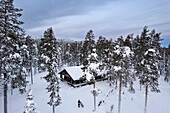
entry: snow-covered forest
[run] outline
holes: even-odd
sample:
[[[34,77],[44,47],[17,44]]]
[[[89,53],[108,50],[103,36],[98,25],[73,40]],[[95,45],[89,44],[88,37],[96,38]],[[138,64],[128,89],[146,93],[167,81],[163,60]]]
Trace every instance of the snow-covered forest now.
[[[170,45],[167,47],[162,47],[161,42],[163,38],[160,33],[153,29],[150,30],[146,25],[139,35],[135,36],[131,33],[126,37],[121,36],[115,40],[102,36],[96,37],[92,30],[87,31],[87,33],[83,41],[79,41],[59,39],[56,38],[52,27],[46,29],[42,38],[36,39],[26,34],[24,30],[21,26],[24,23],[18,19],[22,16],[22,9],[15,8],[12,0],[1,0],[0,3],[0,113],[81,113],[88,113],[92,112],[99,113],[169,113],[170,109],[167,105],[170,105],[170,80]],[[58,74],[63,68],[73,66],[83,66],[84,78],[86,82],[91,81],[93,84],[75,88],[69,85],[65,81],[61,81]],[[98,82],[94,79],[100,74],[106,79],[106,80]],[[77,106],[77,101],[80,99],[85,107],[79,108]]]

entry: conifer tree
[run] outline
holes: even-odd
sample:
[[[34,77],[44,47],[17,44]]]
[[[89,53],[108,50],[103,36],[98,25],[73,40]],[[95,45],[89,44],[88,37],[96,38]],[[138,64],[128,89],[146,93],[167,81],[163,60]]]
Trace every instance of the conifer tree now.
[[[29,89],[27,96],[25,108],[25,111],[22,113],[39,113],[36,111],[36,107],[33,99],[32,91],[33,90]]]
[[[131,34],[127,36],[124,42],[124,46],[128,46],[132,51],[133,49],[133,34]]]
[[[23,22],[18,20],[18,19],[22,14],[19,12],[23,10],[21,9],[15,8],[13,2],[13,0],[1,0],[0,3],[0,49],[2,54],[0,56],[0,75],[2,79],[1,79],[3,83],[4,87],[4,113],[7,113],[7,94],[8,84],[13,82],[16,83],[21,86],[16,86],[21,88],[22,86],[26,81],[25,76],[22,76],[21,73],[23,70],[22,66],[23,60],[20,54],[21,41],[24,33],[22,28],[19,26],[24,23]],[[17,82],[20,78],[20,83],[17,83],[16,80]],[[15,82],[14,80],[15,78]]]
[[[30,70],[29,71],[31,74],[31,82],[33,85],[33,69],[32,71],[33,65],[36,69],[35,65],[36,67],[37,59],[36,61],[37,57],[36,59],[37,55],[38,51],[37,53],[37,47],[35,42],[33,38],[32,40],[30,36],[27,36],[25,40],[25,44],[27,47],[27,51],[28,49],[29,55],[27,57],[27,64],[28,68],[26,68]]]
[[[87,80],[91,82],[93,82],[93,89],[92,93],[94,97],[94,111],[96,111],[96,97],[98,93],[96,89],[96,83],[95,85],[96,81],[96,76],[97,78],[99,70],[99,66],[98,57],[96,53],[96,49],[93,49],[91,54],[88,56],[87,60],[87,64],[88,65],[84,66],[85,70],[85,75]]]
[[[164,48],[164,72],[165,76],[164,80],[167,82],[169,82],[170,78],[170,55],[168,50],[170,49],[170,45],[168,48]]]
[[[116,43],[121,47],[125,46],[124,45],[124,41],[123,36],[121,36],[114,42]]]
[[[147,102],[148,90],[150,87],[151,91],[157,92],[161,92],[160,91],[158,88],[159,82],[158,84],[158,79],[160,75],[159,74],[158,70],[157,66],[158,68],[158,64],[157,55],[158,55],[155,49],[148,49],[148,51],[146,51],[144,55],[144,59],[141,62],[143,70],[143,74],[140,77],[140,84],[143,85],[144,85],[145,89],[145,113],[147,113]]]
[[[160,51],[161,46],[160,45],[161,43],[159,42],[163,39],[160,38],[160,33],[155,33],[155,30],[152,30],[150,33],[150,34],[145,35],[146,40],[143,41],[145,46],[145,53],[141,52],[143,56],[143,59],[141,59],[140,66],[141,69],[139,77],[140,85],[143,85],[145,88],[145,113],[147,112],[147,101],[148,91],[149,89],[154,92],[160,92],[159,88],[157,87],[159,86],[158,79],[160,76],[160,71],[158,67],[160,58],[161,58]],[[150,31],[148,30],[147,30],[148,32]]]
[[[150,38],[149,37],[149,31],[147,26],[146,25],[143,29],[143,30],[140,36],[137,36],[136,40],[136,44],[134,52],[135,53],[134,57],[135,55],[136,65],[135,63],[136,74],[139,76],[142,72],[141,61],[143,58],[143,56],[146,51],[149,47],[150,40],[149,42]]]
[[[71,60],[72,58],[71,49],[70,51],[71,47],[70,43],[66,43],[65,46],[64,56],[64,60],[66,65],[71,66],[72,62]]]
[[[92,30],[90,30],[87,34],[85,38],[85,40],[83,44],[83,46],[81,51],[82,57],[81,58],[82,60],[84,65],[86,65],[87,61],[86,60],[88,56],[89,55],[90,55],[95,47],[95,39],[94,41],[95,37]]]
[[[128,82],[130,86],[129,85],[129,90],[130,92],[134,92],[133,84],[134,78],[134,77],[131,71],[131,62],[132,54],[133,54],[129,47],[125,46],[121,47],[118,45],[115,46],[115,52],[114,50],[115,55],[114,56],[116,61],[114,63],[114,73],[116,73],[112,76],[116,76],[114,78],[119,80],[119,93],[118,108],[118,113],[120,113],[121,101],[121,97],[122,87],[127,87]]]
[[[104,37],[100,36],[98,40],[97,39],[96,48],[96,52],[98,55],[100,63],[102,61],[104,61],[104,58],[108,57],[107,56],[108,44],[108,40]]]
[[[86,78],[88,82],[91,81],[89,82],[93,82],[93,89],[92,93],[94,96],[94,111],[96,111],[96,98],[98,91],[97,93],[95,82],[96,82],[95,80],[98,75],[99,69],[99,67],[100,63],[99,65],[98,55],[96,53],[95,42],[94,38],[95,38],[92,30],[90,30],[87,34],[85,38],[85,43],[84,41],[83,47],[81,52],[83,52],[83,64],[84,68],[83,70],[85,73]]]
[[[109,66],[110,61],[108,61],[112,59],[109,58],[109,52],[110,52],[112,51],[110,45],[111,47],[112,41],[113,40],[108,40],[104,37],[100,36],[98,40],[97,39],[96,48],[96,53],[98,57],[98,62],[100,63],[100,67],[99,68],[101,72],[102,70],[102,75],[103,77],[107,76],[107,72],[111,69],[109,69],[110,65]]]
[[[57,43],[55,38],[54,35],[52,28],[47,29],[44,33],[44,38],[41,39],[40,47],[41,49],[42,54],[41,55],[42,58],[45,59],[45,62],[48,69],[48,74],[44,77],[47,81],[48,82],[47,91],[50,92],[50,101],[48,103],[53,109],[53,113],[55,113],[55,107],[61,104],[61,97],[59,95],[59,81],[57,75],[58,68],[59,66],[57,65],[58,59],[58,55],[60,54],[59,52],[59,48],[57,47]]]
[[[72,66],[79,66],[80,64],[80,48],[81,50],[80,42],[76,41],[72,43],[71,42],[70,47],[71,61],[70,61],[72,64]]]

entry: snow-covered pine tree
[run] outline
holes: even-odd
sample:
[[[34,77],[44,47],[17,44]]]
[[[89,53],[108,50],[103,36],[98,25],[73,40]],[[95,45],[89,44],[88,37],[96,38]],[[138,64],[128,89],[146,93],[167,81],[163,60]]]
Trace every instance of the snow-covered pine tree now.
[[[44,48],[43,45],[44,47],[47,43],[46,44],[47,40],[46,42],[47,39],[41,38],[41,39],[37,41],[38,53],[38,72],[40,73],[46,71],[47,68],[46,63],[44,57],[42,57],[42,56],[46,50],[42,49]]]
[[[65,45],[64,57],[63,57],[66,65],[71,66],[72,64],[72,60],[71,62],[72,58],[72,55],[70,49],[71,47],[69,42],[68,41]]]
[[[77,43],[77,58],[78,62],[77,60],[77,65],[82,65],[83,63],[81,61],[81,51],[83,44],[83,43],[84,42],[80,41],[78,42]]]
[[[113,49],[112,51],[113,44],[112,39],[107,40],[105,37],[100,36],[98,40],[97,41],[96,48],[96,52],[98,56],[99,61],[98,62],[100,63],[100,67],[99,68],[101,72],[102,70],[102,76],[105,76],[103,77],[107,76],[109,79],[108,74],[109,76],[112,72],[111,71],[111,65],[110,65],[113,59],[110,57],[112,57],[112,53]]]
[[[21,36],[20,40],[20,44],[19,49],[20,47],[19,51],[20,55],[21,56],[19,66],[20,64],[20,70],[18,76],[19,74],[18,78],[18,82],[17,82],[21,93],[25,92],[26,90],[25,88],[28,82],[29,81],[23,82],[25,78],[26,81],[26,77],[28,74],[28,70],[29,72],[28,67],[28,63],[30,54],[29,51],[28,47],[25,43],[26,41],[26,37],[24,36],[25,34],[22,36]]]
[[[142,72],[141,61],[143,58],[143,56],[146,51],[149,47],[150,42],[149,31],[147,26],[146,25],[143,29],[142,33],[141,34],[141,35],[136,37],[136,44],[134,52],[135,53],[134,57],[135,55],[135,61],[136,61],[135,65],[136,75],[139,76]]]
[[[34,46],[35,48],[35,55],[33,59],[32,59],[34,63],[33,62],[34,71],[34,75],[37,74],[38,68],[38,46],[36,42],[36,40],[34,40],[35,42]]]
[[[96,64],[98,64],[98,60],[97,56],[98,57],[96,53],[95,42],[94,38],[95,38],[92,30],[90,30],[87,34],[85,38],[85,41],[83,45],[82,51],[81,51],[83,55],[83,59],[84,57],[83,62],[84,69],[85,75],[87,71],[87,74],[91,74],[90,75],[88,78],[86,75],[86,77],[89,82],[91,78],[92,79],[91,77],[93,76],[93,80],[95,80],[95,76],[97,75],[96,71],[97,69]]]
[[[139,77],[140,79],[140,84],[144,86],[145,88],[145,113],[147,113],[147,102],[148,90],[150,87],[151,91],[158,92],[160,92],[160,90],[158,88],[159,82],[158,84],[158,79],[160,75],[159,76],[158,67],[158,60],[157,58],[158,54],[156,50],[151,48],[152,49],[149,49],[145,52],[144,57],[144,58],[141,62],[142,67],[143,71],[143,74]]]
[[[121,36],[118,38],[117,39],[115,42],[116,43],[121,47],[125,46],[124,45],[124,41],[123,36]]]
[[[133,44],[133,50],[134,54],[133,63],[135,70],[138,70],[139,67],[137,66],[139,66],[137,61],[138,61],[139,56],[140,52],[140,48],[139,50],[140,44],[140,37],[138,34],[135,39],[134,37]]]
[[[71,61],[71,65],[74,66],[79,66],[80,64],[80,48],[81,50],[80,42],[76,41],[71,43],[70,42],[70,47]]]
[[[161,41],[164,40],[160,37],[161,33],[156,33],[155,29],[153,29],[150,33],[149,35],[150,39],[150,46],[154,48],[158,51],[159,55],[158,58],[161,57],[160,54],[162,48],[161,45]]]
[[[138,41],[138,35],[135,40],[134,38],[134,34],[129,34],[126,38],[124,42],[124,46],[128,46],[131,50],[132,51],[133,51],[134,53],[135,49],[137,49],[140,45]],[[136,64],[136,63],[135,59],[136,61],[135,57],[137,56],[133,55],[132,62],[131,60],[133,67],[134,68]],[[135,48],[135,47],[136,47],[137,48]]]
[[[106,60],[103,58],[107,58],[108,54],[107,51],[108,53],[107,49],[108,51],[108,41],[105,37],[99,36],[99,39],[97,40],[96,47],[96,52],[98,56],[99,62],[103,62]]]
[[[129,34],[126,38],[124,42],[124,46],[128,46],[132,51],[133,49],[133,34]]]
[[[139,77],[140,81],[140,85],[143,85],[145,88],[145,113],[147,112],[147,100],[148,90],[150,87],[151,91],[158,92],[160,92],[159,88],[158,90],[158,79],[160,75],[159,65],[159,61],[161,57],[160,52],[161,46],[159,45],[161,45],[160,41],[162,40],[160,37],[161,33],[155,33],[155,30],[153,30],[146,36],[148,41],[146,42],[145,43],[146,47],[144,48],[147,49],[143,55],[143,61],[142,59],[140,63],[141,69],[140,75]]]
[[[99,59],[100,64],[100,68],[98,69],[103,70],[105,70],[105,73],[109,81],[111,87],[112,82],[113,83],[115,83],[115,76],[113,76],[114,74],[114,64],[116,60],[113,58],[115,58],[114,55],[115,55],[113,51],[114,51],[115,42],[114,44],[112,41],[112,39],[108,40],[107,39],[106,43],[102,43],[107,45],[104,46],[104,48],[100,47],[99,47],[98,43],[96,46],[98,49],[97,51],[99,52],[101,48],[102,50],[103,48],[102,52],[103,50],[103,55],[100,56],[102,56],[101,58],[101,62]],[[97,53],[99,54],[101,53]]]
[[[26,77],[28,74],[26,68],[28,67],[25,65],[26,63],[27,62],[25,57],[23,56],[26,56],[22,54],[27,53],[27,55],[29,54],[27,50],[27,46],[25,49],[25,47],[21,45],[19,50],[17,51],[20,53],[16,53],[13,55],[11,57],[12,62],[10,63],[12,64],[11,69],[12,69],[11,72],[12,74],[10,82],[11,80],[11,94],[13,94],[13,91],[12,90],[16,88],[18,88],[21,94],[24,94],[22,93],[26,92],[26,88],[28,81],[26,81]]]
[[[95,37],[92,30],[91,29],[88,33],[87,31],[87,34],[85,38],[85,40],[83,44],[83,46],[81,52],[82,56],[81,57],[82,62],[83,60],[83,65],[86,65],[87,61],[86,60],[87,58],[92,52],[95,47],[95,39],[94,41]]]
[[[98,57],[96,53],[96,49],[93,49],[92,53],[90,54],[86,60],[87,60],[87,65],[84,65],[86,77],[87,80],[89,81],[93,80],[91,81],[95,81],[96,76],[97,77],[99,69],[99,66]]]
[[[58,64],[57,66],[59,52],[59,48],[57,47],[57,43],[55,38],[54,35],[52,28],[47,29],[44,33],[44,38],[40,39],[42,40],[40,44],[42,54],[41,55],[45,60],[47,68],[48,68],[48,73],[44,78],[47,80],[48,84],[47,89],[49,93],[50,91],[50,101],[48,103],[53,109],[53,113],[55,113],[55,107],[61,104],[61,97],[59,95],[59,81],[57,76]]]
[[[25,76],[23,76],[21,75],[22,69],[22,58],[19,51],[20,51],[20,44],[21,38],[23,34],[23,29],[19,26],[24,23],[23,22],[18,20],[18,16],[19,18],[22,14],[19,12],[23,10],[21,9],[15,8],[13,2],[13,0],[1,0],[0,3],[0,50],[2,54],[0,56],[0,71],[1,69],[0,75],[2,79],[1,78],[1,82],[3,82],[4,88],[4,113],[7,113],[7,91],[8,87],[7,86],[12,83],[12,80],[17,79],[14,81],[18,81],[20,78],[20,83],[17,83],[18,85],[22,83],[23,84],[25,84]],[[17,74],[14,74],[15,73]]]
[[[96,111],[96,97],[98,93],[96,89],[96,83],[95,85],[96,81],[95,79],[98,75],[99,69],[99,64],[96,52],[96,49],[93,49],[91,54],[88,56],[87,60],[87,64],[84,66],[85,70],[85,75],[87,80],[91,82],[93,82],[93,88],[92,93],[94,97],[94,111]]]
[[[168,48],[164,48],[164,72],[165,76],[164,80],[167,82],[169,82],[170,80],[170,52],[169,54],[170,48],[170,44]]]
[[[58,48],[59,46],[61,50],[60,49],[61,53],[59,57],[61,58],[59,58],[60,60],[61,67],[62,65],[66,65],[66,61],[64,57],[65,57],[65,51],[66,53],[65,45],[66,43],[64,39],[59,39],[61,40],[57,40],[58,44]]]
[[[27,36],[25,40],[25,44],[27,47],[28,53],[29,51],[29,56],[27,58],[27,62],[28,60],[27,65],[28,66],[27,70],[28,68],[31,76],[31,82],[33,85],[33,69],[32,71],[33,67],[33,65],[36,69],[37,60],[36,56],[37,58],[37,53],[38,53],[36,44],[34,40],[35,39],[31,39],[31,36]]]
[[[115,55],[114,55],[116,62],[115,60],[114,67],[114,73],[116,73],[112,76],[116,76],[114,78],[119,80],[119,94],[118,109],[118,113],[120,113],[121,101],[121,97],[122,87],[127,87],[128,82],[130,86],[129,87],[129,91],[134,92],[133,84],[134,78],[134,77],[131,70],[132,66],[131,68],[131,60],[133,53],[128,46],[125,46],[121,47],[118,45],[116,46],[115,47],[115,52],[114,50]]]
[[[56,40],[57,44],[57,46],[58,50],[57,48],[58,53],[57,58],[57,65],[58,71],[62,69],[60,68],[64,65],[62,61],[62,51],[61,47],[57,41]]]
[[[109,80],[110,80],[110,87],[112,83],[116,85],[115,88],[117,88],[117,85],[119,76],[115,76],[116,72],[115,74],[116,70],[115,72],[115,66],[117,66],[117,64],[120,59],[119,54],[115,53],[115,51],[119,49],[120,45],[121,45],[122,48],[124,44],[124,42],[122,35],[121,37],[117,39],[118,40],[110,44],[109,49],[108,57],[108,61],[107,66],[108,64],[107,68],[108,66],[108,72],[107,72]]]
[[[92,82],[93,82],[93,89],[92,93],[94,96],[94,111],[96,111],[96,97],[98,92],[97,92],[95,84],[95,78],[97,77],[99,70],[99,66],[98,57],[96,53],[95,42],[94,38],[95,38],[92,30],[90,30],[87,34],[85,38],[85,41],[83,45],[82,51],[81,51],[83,55],[83,63],[84,69],[82,70],[84,70],[87,81]]]
[[[29,89],[27,96],[25,108],[25,111],[22,113],[40,113],[36,111],[36,107],[33,99],[32,91],[33,90]]]

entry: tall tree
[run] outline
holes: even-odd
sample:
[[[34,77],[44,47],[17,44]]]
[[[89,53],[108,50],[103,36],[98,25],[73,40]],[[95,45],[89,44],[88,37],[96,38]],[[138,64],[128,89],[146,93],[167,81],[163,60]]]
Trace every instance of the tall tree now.
[[[3,83],[4,87],[4,113],[7,113],[7,95],[8,83],[11,83],[12,78],[18,79],[18,81],[20,77],[21,79],[20,81],[25,83],[25,79],[23,78],[26,78],[21,75],[22,66],[22,62],[23,63],[19,52],[20,46],[19,42],[21,37],[22,37],[23,31],[23,29],[19,26],[24,23],[23,22],[18,20],[18,16],[19,18],[22,14],[19,12],[23,10],[21,9],[15,8],[13,2],[13,0],[1,0],[0,3],[0,49],[2,54],[0,56],[0,75],[2,79],[1,79]],[[20,74],[15,74],[14,76],[14,69],[17,73],[20,72]],[[18,71],[19,70],[21,71]]]
[[[140,84],[143,85],[144,85],[145,89],[145,113],[147,113],[147,104],[148,88],[149,88],[152,90],[150,91],[159,92],[161,91],[158,89],[158,79],[160,75],[159,74],[157,66],[158,68],[158,62],[157,55],[158,55],[155,49],[149,49],[145,52],[144,57],[144,58],[141,62],[141,63],[143,70],[143,74],[139,77],[140,79]]]
[[[103,59],[107,57],[107,54],[108,50],[107,52],[108,48],[108,40],[104,37],[100,36],[98,40],[97,39],[96,48],[96,52],[98,55],[100,63],[101,62],[105,60]]]
[[[150,40],[148,27],[146,25],[143,29],[142,33],[141,34],[141,35],[136,37],[136,43],[134,53],[135,53],[134,57],[135,55],[135,62],[136,60],[135,68],[137,73],[135,73],[139,76],[142,72],[141,61],[142,60],[144,56],[143,56],[146,51],[149,47]]]
[[[84,40],[83,46],[81,52],[82,55],[81,59],[83,62],[83,64],[86,64],[87,63],[86,58],[87,60],[88,55],[90,55],[95,47],[95,39],[94,41],[95,37],[92,30],[91,29],[88,33],[87,31],[87,34],[85,38],[85,42]]]
[[[19,88],[19,90],[21,94],[25,92],[26,92],[26,88],[25,90],[28,81],[26,81],[26,76],[28,75],[27,70],[27,60],[29,59],[27,59],[29,55],[29,53],[27,49],[27,46],[23,43],[25,43],[25,37],[22,37],[18,39],[19,44],[18,49],[15,50],[16,53],[11,56],[12,60],[11,64],[13,65],[11,69],[13,70],[11,70],[12,74],[11,73],[12,77],[10,81],[11,81],[11,94],[13,93],[12,90],[15,88]]]
[[[100,36],[98,40],[97,39],[96,48],[96,53],[98,56],[98,61],[100,64],[100,68],[99,68],[101,72],[102,70],[102,76],[107,76],[108,69],[109,70],[110,70],[109,68],[110,64],[109,66],[110,61],[108,61],[112,59],[109,58],[109,54],[112,50],[111,49],[112,40],[110,40],[112,39],[108,40],[104,37]]]
[[[129,90],[132,92],[134,92],[134,89],[132,85],[133,85],[134,77],[131,71],[131,62],[132,54],[133,54],[129,47],[125,46],[121,47],[119,45],[115,46],[115,52],[114,50],[115,55],[114,56],[116,61],[115,61],[114,65],[114,69],[115,75],[112,76],[117,76],[114,78],[119,80],[119,93],[118,108],[118,113],[120,113],[121,103],[121,97],[122,87],[127,87],[128,82],[130,86],[129,85]]]
[[[159,66],[158,66],[160,58],[161,58],[160,51],[161,46],[160,45],[161,43],[159,42],[163,39],[160,38],[160,34],[162,33],[156,33],[155,30],[152,30],[149,34],[145,34],[146,41],[143,41],[145,46],[145,51],[141,52],[141,55],[143,55],[143,60],[142,58],[140,62],[140,67],[141,69],[139,77],[140,83],[141,86],[142,84],[145,88],[145,113],[147,112],[147,102],[148,90],[150,87],[151,91],[158,92],[160,92],[160,90],[158,88],[158,78],[160,77]],[[149,31],[148,29],[147,31]],[[142,37],[141,38],[142,40]]]
[[[27,36],[25,42],[26,47],[27,45],[27,49],[29,53],[29,57],[28,55],[27,60],[28,61],[27,64],[28,67],[27,70],[28,68],[31,76],[31,82],[33,85],[33,65],[36,69],[37,59],[37,53],[38,53],[36,44],[33,38],[32,40],[30,36]]]
[[[64,56],[65,57],[63,57],[66,65],[70,66],[74,63],[71,61],[72,59],[71,49],[70,51],[71,47],[70,43],[66,43],[64,49],[65,47]]]
[[[94,111],[96,111],[96,98],[98,91],[97,93],[96,87],[96,83],[95,85],[96,81],[96,77],[98,76],[99,68],[98,57],[96,53],[96,49],[93,49],[91,54],[88,56],[87,61],[87,65],[84,66],[85,70],[85,75],[87,80],[93,82],[93,89],[92,93],[94,97]]]
[[[76,66],[80,65],[80,54],[81,44],[80,46],[81,43],[77,41],[76,41],[70,44],[70,52],[72,60],[71,58],[71,60],[72,66]]]
[[[164,80],[167,82],[169,82],[170,80],[170,51],[169,53],[170,49],[170,44],[168,48],[164,48],[164,72],[165,76]]]
[[[53,109],[53,113],[55,113],[55,107],[61,104],[61,97],[59,95],[59,81],[57,76],[55,75],[57,75],[57,71],[59,66],[57,64],[59,63],[57,63],[58,61],[59,49],[57,45],[56,38],[55,39],[54,34],[52,28],[47,29],[44,33],[44,38],[41,39],[41,41],[40,45],[42,53],[41,56],[44,60],[45,58],[45,62],[48,69],[48,74],[44,77],[47,81],[49,83],[47,87],[47,91],[50,92],[50,101],[48,103]]]

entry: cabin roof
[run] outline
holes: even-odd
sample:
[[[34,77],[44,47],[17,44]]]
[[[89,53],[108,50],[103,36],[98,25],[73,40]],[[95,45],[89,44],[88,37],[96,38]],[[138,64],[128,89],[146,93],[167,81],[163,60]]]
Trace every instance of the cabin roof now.
[[[81,70],[82,66],[73,66],[71,67],[66,67],[65,69],[70,76],[71,76],[73,80],[77,80],[83,76],[83,73],[84,75],[82,68]]]

